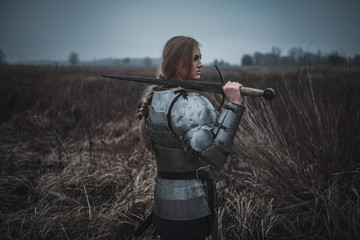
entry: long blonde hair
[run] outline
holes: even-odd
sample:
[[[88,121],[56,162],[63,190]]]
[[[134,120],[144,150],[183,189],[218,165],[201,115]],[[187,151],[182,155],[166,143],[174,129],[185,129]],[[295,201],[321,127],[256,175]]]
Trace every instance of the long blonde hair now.
[[[162,56],[162,62],[157,74],[157,78],[171,79],[175,79],[179,77],[179,69],[186,69],[186,76],[183,77],[186,79],[177,79],[182,80],[190,79],[191,75],[191,70],[193,58],[194,51],[199,47],[199,43],[194,39],[190,37],[182,36],[176,36],[167,41],[165,45]],[[138,112],[138,117],[141,119],[139,127],[140,135],[140,139],[141,143],[145,144],[146,139],[145,130],[145,118],[147,117],[148,107],[151,102],[154,91],[159,87],[157,85],[153,85],[146,89],[140,102]]]

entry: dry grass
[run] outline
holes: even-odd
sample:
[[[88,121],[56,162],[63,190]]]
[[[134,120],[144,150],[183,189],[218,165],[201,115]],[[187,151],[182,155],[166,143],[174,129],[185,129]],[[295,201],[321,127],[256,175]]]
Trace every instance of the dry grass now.
[[[1,175],[0,188],[0,235],[5,239],[132,239],[132,231],[151,211],[156,170],[153,156],[139,145],[138,122],[135,116],[138,98],[143,90],[143,86],[98,78],[101,73],[108,73],[150,76],[154,75],[155,69],[89,68],[14,67],[0,68],[1,127],[0,132]],[[260,99],[246,99],[246,111],[235,141],[234,151],[224,169],[217,174],[219,228],[222,239],[360,239],[360,181],[359,148],[360,120],[359,71],[353,67],[351,74],[345,69],[336,68],[326,69],[258,69],[231,68],[222,70],[226,80],[241,79],[244,85],[256,87],[275,87],[279,97],[270,103]],[[204,79],[216,81],[218,75],[211,69],[206,69]],[[140,239],[152,239],[152,227]]]

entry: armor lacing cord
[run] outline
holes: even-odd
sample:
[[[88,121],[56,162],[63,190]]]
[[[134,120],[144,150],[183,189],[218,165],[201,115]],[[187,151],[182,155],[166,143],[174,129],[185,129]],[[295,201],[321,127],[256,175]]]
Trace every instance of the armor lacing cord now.
[[[187,100],[188,93],[186,89],[180,88],[177,90],[173,92],[176,94],[181,94],[179,95],[183,96],[183,98]]]

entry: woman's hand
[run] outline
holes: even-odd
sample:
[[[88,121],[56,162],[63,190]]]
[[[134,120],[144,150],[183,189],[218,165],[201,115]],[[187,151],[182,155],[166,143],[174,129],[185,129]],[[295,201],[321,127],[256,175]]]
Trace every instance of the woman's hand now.
[[[226,83],[223,88],[224,93],[228,100],[236,104],[241,105],[243,100],[241,94],[240,89],[242,86],[243,85],[237,82],[232,82],[230,81]]]

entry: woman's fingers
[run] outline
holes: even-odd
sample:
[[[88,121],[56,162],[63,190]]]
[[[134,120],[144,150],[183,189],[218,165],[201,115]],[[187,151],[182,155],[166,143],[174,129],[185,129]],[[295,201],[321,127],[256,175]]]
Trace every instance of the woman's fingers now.
[[[229,81],[224,85],[223,90],[225,95],[229,100],[230,101],[237,104],[241,104],[242,102],[242,98],[241,94],[240,89],[242,86],[242,84],[238,82],[233,82]]]

